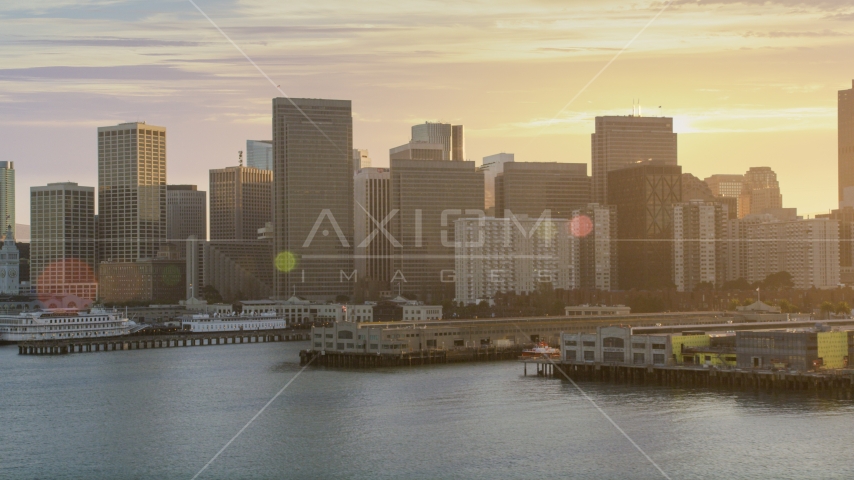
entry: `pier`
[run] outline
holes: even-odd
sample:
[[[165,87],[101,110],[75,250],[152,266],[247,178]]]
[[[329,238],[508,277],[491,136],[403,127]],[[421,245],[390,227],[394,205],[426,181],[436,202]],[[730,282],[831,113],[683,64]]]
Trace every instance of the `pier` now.
[[[58,355],[76,353],[101,352],[182,347],[224,345],[234,344],[299,341],[309,340],[309,333],[290,330],[265,330],[261,331],[195,333],[182,333],[154,335],[145,335],[135,334],[126,336],[91,338],[79,338],[51,340],[36,340],[18,343],[19,355]]]
[[[824,392],[836,398],[851,399],[854,394],[854,370],[837,370],[822,372],[801,372],[742,369],[727,369],[695,367],[577,363],[558,363],[543,359],[523,359],[525,375],[527,375],[527,363],[535,363],[538,376],[557,378],[569,378],[575,381],[593,381],[640,385],[687,387],[702,387],[711,389],[765,392]]]
[[[318,366],[345,368],[366,368],[412,366],[452,363],[471,362],[486,362],[508,360],[516,360],[521,354],[521,348],[512,348],[484,347],[475,348],[437,349],[385,354],[354,352],[348,352],[304,350],[300,352],[300,365],[312,364]]]

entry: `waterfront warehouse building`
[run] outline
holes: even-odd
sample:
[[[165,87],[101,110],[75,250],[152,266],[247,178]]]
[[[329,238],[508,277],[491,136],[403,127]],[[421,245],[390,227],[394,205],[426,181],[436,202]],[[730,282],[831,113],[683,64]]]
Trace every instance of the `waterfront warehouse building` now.
[[[810,331],[736,331],[736,344],[737,364],[738,368],[783,368],[801,371],[824,369],[838,369],[847,367],[852,353],[850,345],[854,345],[854,331],[827,331],[820,327]]]
[[[562,333],[561,338],[561,361],[566,362],[580,362],[643,365],[666,365],[668,354],[671,350],[670,335],[633,335],[631,327],[607,326],[601,326],[596,328],[596,333]]]

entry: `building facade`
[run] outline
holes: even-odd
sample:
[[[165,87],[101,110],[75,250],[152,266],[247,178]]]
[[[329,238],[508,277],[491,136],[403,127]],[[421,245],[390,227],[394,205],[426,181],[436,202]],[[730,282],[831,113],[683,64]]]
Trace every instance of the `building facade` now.
[[[850,187],[854,187],[854,81],[853,79],[851,89],[838,91],[838,197],[841,202],[844,198],[844,189]]]
[[[508,162],[503,165],[503,172],[495,177],[495,211],[497,218],[512,215],[538,218],[546,213],[556,218],[569,218],[573,210],[590,203],[590,178],[587,174],[587,165],[582,163],[532,162]]]
[[[417,295],[419,300],[454,298],[455,246],[455,231],[454,222],[459,218],[483,218],[483,173],[475,168],[474,162],[460,162],[409,160],[391,160],[391,210],[397,212],[390,222],[390,232],[399,244],[394,249],[394,260],[391,286],[399,288],[401,292]]]
[[[191,236],[204,240],[207,236],[207,197],[206,192],[197,190],[197,185],[167,185],[167,240],[180,246],[179,251],[183,250],[183,243]]]
[[[354,259],[359,278],[369,282],[376,282],[383,290],[387,289],[392,276],[392,255],[395,242],[386,233],[386,227],[390,221],[391,203],[390,170],[380,168],[362,168],[355,174],[354,181]]]
[[[518,218],[470,218],[457,220],[455,226],[457,243],[455,251],[456,275],[456,301],[471,304],[492,300],[499,293],[529,294],[546,284],[552,288],[570,290],[578,287],[575,250],[579,247],[569,233],[570,229],[567,220],[530,218],[522,216]]]
[[[272,141],[270,140],[247,140],[246,145],[246,152],[247,166],[261,170],[273,170]]]
[[[3,241],[3,245],[0,248],[0,295],[17,295],[21,292],[20,265],[21,259],[19,251],[16,244],[14,234],[11,226],[7,226]]]
[[[13,161],[0,161],[0,216],[3,220],[3,231],[5,231],[6,227],[10,226],[14,235],[16,230],[15,197],[15,173]]]
[[[222,168],[209,171],[210,205],[210,239],[215,240],[253,241],[257,239],[259,229],[265,227],[266,223],[271,221],[272,189],[272,171],[240,166]],[[206,235],[196,237],[204,239]]]
[[[442,146],[442,160],[465,161],[464,138],[464,130],[462,125],[455,125],[440,123],[435,123],[425,122],[427,123],[412,126],[412,142],[424,142],[432,144],[438,144]]]
[[[741,194],[739,198],[739,218],[743,218],[748,215],[770,213],[774,210],[782,209],[782,196],[776,174],[770,167],[751,167],[745,175]]]
[[[595,131],[591,139],[592,164],[593,202],[608,205],[608,172],[621,169],[641,161],[659,162],[665,165],[677,165],[677,134],[673,133],[673,119],[665,117],[644,117],[632,115],[633,116],[613,116],[595,117]]]
[[[98,285],[95,273],[97,265],[97,251],[95,209],[95,189],[70,182],[65,182],[30,188],[31,227],[30,260],[30,281],[37,293],[42,296],[59,295],[72,295],[90,300],[98,299]]]
[[[176,260],[159,260],[146,259],[135,262],[101,263],[99,271],[99,297],[101,301],[108,304],[146,303],[169,304],[176,304],[183,299],[186,272],[184,262]]]
[[[681,167],[676,165],[664,165],[656,163],[643,163],[628,168],[612,171],[608,174],[609,204],[617,208],[618,246],[618,281],[620,289],[652,289],[665,288],[672,285],[672,273],[671,268],[672,252],[670,243],[673,229],[672,206],[681,202]]]
[[[575,276],[579,289],[610,291],[619,289],[618,276],[618,237],[617,212],[616,207],[594,203],[573,212],[570,227],[571,240],[577,245],[572,249],[575,256],[573,264],[576,271]]]
[[[667,365],[668,355],[671,350],[670,335],[634,335],[630,327],[609,326],[605,327],[599,326],[595,333],[562,333],[561,338],[561,361],[568,363],[579,362],[615,364],[646,365]]]
[[[372,163],[367,149],[353,149],[353,166],[354,172],[358,172],[360,170],[364,168],[370,168]]]
[[[743,278],[751,283],[764,281],[768,275],[783,272],[790,273],[795,288],[802,289],[818,288],[823,289],[837,288],[840,280],[839,221],[829,219],[812,219],[788,221],[780,221],[769,214],[749,216],[739,220],[729,220],[727,228],[726,255],[729,281]]]
[[[353,218],[354,208],[352,150],[352,123],[351,102],[347,100],[301,99],[275,98],[273,102],[274,192],[274,216],[276,264],[276,297],[285,298],[295,293],[316,300],[334,300],[338,295],[350,296],[357,279],[353,278]]]
[[[126,123],[114,126],[98,128],[98,212],[99,260],[113,262],[134,262],[138,260],[155,258],[160,247],[167,239],[166,178],[166,128],[141,123]]]
[[[412,141],[403,145],[396,147],[390,149],[389,154],[390,160],[424,160],[439,161],[443,160],[444,154],[442,143],[433,143]]]
[[[712,287],[718,286],[726,280],[726,263],[724,241],[726,237],[728,210],[726,206],[714,202],[692,201],[674,205],[672,214],[673,226],[672,253],[673,282],[678,292],[693,291],[698,284],[707,284]]]
[[[497,216],[494,209],[495,205],[495,180],[498,174],[504,172],[504,163],[515,162],[515,155],[511,153],[500,153],[483,157],[481,169],[484,171],[485,193],[485,210],[488,216],[494,217]]]
[[[230,241],[203,241],[191,237],[186,243],[185,284],[185,298],[202,298],[201,291],[208,286],[212,286],[227,302],[266,299],[273,296],[274,291],[272,242],[263,240],[248,240],[237,243]]]

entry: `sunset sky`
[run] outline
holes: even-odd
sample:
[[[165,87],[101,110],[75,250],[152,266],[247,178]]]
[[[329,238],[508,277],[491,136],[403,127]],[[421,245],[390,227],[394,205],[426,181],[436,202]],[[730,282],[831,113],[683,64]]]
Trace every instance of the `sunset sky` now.
[[[851,88],[854,69],[854,5],[843,0],[714,1],[676,0],[567,109],[561,110],[667,3],[660,1],[377,1],[314,0],[310,2],[194,0],[289,96],[349,99],[353,102],[355,148],[368,148],[375,166],[388,166],[388,149],[408,141],[411,124],[438,120],[466,125],[467,156],[473,161],[497,152],[515,152],[517,161],[589,162],[594,116],[630,114],[633,99],[640,99],[644,114],[674,116],[682,169],[701,178],[716,173],[742,173],[752,166],[771,166],[779,175],[785,207],[797,207],[801,214],[823,213],[836,206],[836,91]],[[29,186],[67,180],[97,186],[96,127],[141,120],[168,128],[168,183],[194,183],[207,191],[208,169],[234,165],[246,139],[270,139],[271,100],[279,92],[186,0],[2,0],[0,12],[0,160],[16,161],[18,223],[29,223]]]

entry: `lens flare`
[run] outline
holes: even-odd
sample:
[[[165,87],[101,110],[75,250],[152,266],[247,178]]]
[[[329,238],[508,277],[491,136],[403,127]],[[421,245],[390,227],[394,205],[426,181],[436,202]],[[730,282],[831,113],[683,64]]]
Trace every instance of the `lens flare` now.
[[[588,216],[584,215],[580,215],[573,218],[570,223],[570,233],[577,238],[581,238],[585,237],[591,233],[593,229],[593,225],[592,221]]]
[[[287,251],[283,251],[276,256],[275,262],[275,266],[279,271],[284,272],[289,272],[295,268],[296,264],[296,257],[291,252]]]

